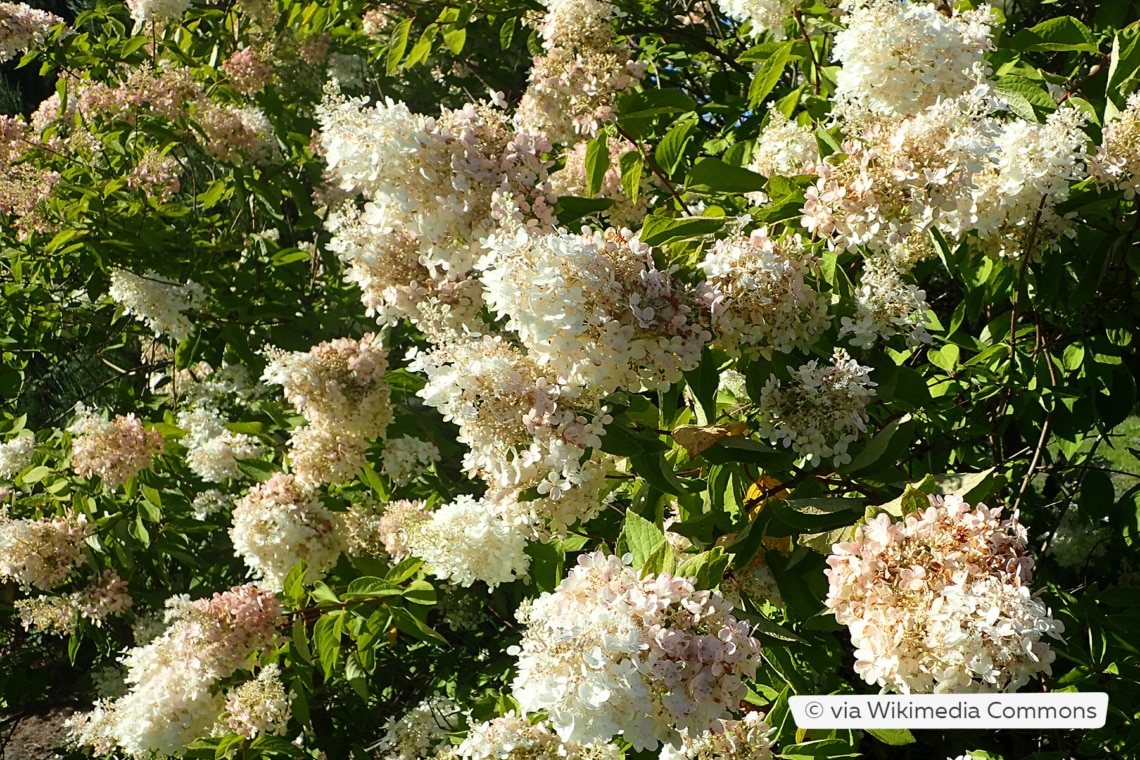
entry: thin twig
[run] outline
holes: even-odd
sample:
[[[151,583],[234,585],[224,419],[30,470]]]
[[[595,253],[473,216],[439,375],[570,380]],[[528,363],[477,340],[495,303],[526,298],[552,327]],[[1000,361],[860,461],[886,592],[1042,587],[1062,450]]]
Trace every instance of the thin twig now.
[[[688,216],[693,216],[692,212],[685,203],[672,184],[652,159],[639,141],[635,140],[619,125],[613,121],[615,127],[620,135],[636,146],[650,168],[653,172],[662,182],[673,197]]]

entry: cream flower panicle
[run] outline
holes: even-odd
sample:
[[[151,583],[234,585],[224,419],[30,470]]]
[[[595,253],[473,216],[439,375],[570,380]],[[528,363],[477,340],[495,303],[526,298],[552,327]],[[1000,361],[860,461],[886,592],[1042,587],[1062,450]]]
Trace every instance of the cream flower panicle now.
[[[1016,518],[1001,520],[1000,509],[972,508],[959,496],[930,497],[930,507],[895,521],[885,512],[856,529],[854,541],[835,544],[827,562],[830,587],[827,603],[840,623],[848,626],[856,652],[855,670],[869,683],[901,693],[1014,691],[1039,674],[1048,674],[1055,656],[1044,637],[1058,637],[1065,629],[1030,590],[1033,563],[1026,553],[1026,533]]]

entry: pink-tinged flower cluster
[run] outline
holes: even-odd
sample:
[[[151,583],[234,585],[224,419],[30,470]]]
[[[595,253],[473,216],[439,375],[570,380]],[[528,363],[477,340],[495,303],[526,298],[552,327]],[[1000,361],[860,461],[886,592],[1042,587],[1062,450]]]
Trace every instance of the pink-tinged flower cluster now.
[[[416,394],[459,426],[459,440],[470,448],[464,457],[465,470],[485,480],[491,488],[515,493],[535,486],[545,502],[532,505],[544,523],[552,521],[560,531],[580,518],[586,520],[600,509],[605,470],[604,456],[599,452],[605,424],[610,421],[599,395],[557,379],[554,373],[514,345],[494,336],[479,339],[442,345],[434,351],[417,357],[409,367],[427,373],[428,383]]]
[[[92,584],[84,589],[59,596],[46,596],[32,597],[17,601],[15,605],[25,629],[67,636],[74,632],[80,619],[86,619],[99,628],[108,617],[122,613],[131,608],[133,601],[127,590],[127,584],[113,571],[106,571]]]
[[[552,143],[570,145],[582,139],[595,136],[601,123],[611,118],[616,97],[643,76],[647,64],[633,60],[628,45],[618,40],[609,20],[617,15],[617,8],[605,0],[547,0],[547,12],[537,27],[543,41],[544,54],[535,58],[530,74],[530,84],[519,105],[516,121],[528,132],[545,135]]]
[[[521,644],[510,651],[518,656],[518,670],[511,693],[526,712],[544,711],[561,740],[588,743],[622,735],[636,749],[651,749],[715,729],[746,693],[743,677],[754,677],[760,654],[759,643],[749,635],[749,626],[730,615],[731,607],[718,592],[696,590],[691,581],[666,574],[642,576],[624,559],[596,553],[579,556],[578,564],[554,593],[545,593],[517,614],[526,627]]]
[[[280,592],[289,571],[302,559],[307,565],[306,582],[314,582],[335,564],[344,547],[339,521],[316,496],[306,492],[291,475],[277,473],[267,481],[258,485],[236,503],[230,535],[236,554],[242,558],[263,587]]]
[[[269,592],[247,585],[192,602],[181,596],[167,601],[166,630],[147,644],[130,650],[123,659],[129,691],[119,699],[99,701],[92,711],[71,721],[72,734],[80,744],[91,746],[98,754],[108,754],[118,749],[131,756],[180,755],[187,744],[210,733],[224,707],[224,696],[217,690],[217,683],[247,665],[250,655],[274,644],[282,611],[279,601]]]
[[[262,378],[265,382],[282,386],[287,398],[310,424],[293,432],[290,444],[290,454],[293,471],[299,483],[309,489],[323,484],[344,482],[357,474],[363,464],[368,441],[383,436],[392,418],[389,388],[384,379],[387,368],[387,353],[376,335],[368,333],[359,340],[343,338],[321,343],[307,352],[288,353],[271,347],[266,353],[269,361]]]
[[[221,64],[221,68],[230,79],[236,90],[247,96],[252,96],[269,84],[273,77],[273,69],[260,58],[256,50],[249,48],[244,48],[235,52]]]
[[[84,516],[68,512],[61,516],[37,519],[11,519],[5,507],[0,513],[0,577],[14,581],[26,588],[31,587],[46,591],[68,579],[73,571],[86,561],[83,551],[84,540],[92,531]]]
[[[15,3],[1,2],[0,7],[0,63],[5,62],[39,44],[52,26],[64,23],[62,18],[50,13],[33,8],[23,3]]]
[[[773,349],[785,352],[810,344],[828,325],[827,300],[808,284],[818,261],[797,235],[773,241],[763,228],[746,237],[736,235],[716,242],[700,265],[707,279],[707,286],[702,293],[702,300],[711,313],[717,343],[733,354],[744,352],[770,354]]]
[[[241,107],[205,102],[200,104],[194,115],[203,133],[201,147],[209,155],[220,162],[233,163],[246,157],[258,164],[266,165],[281,156],[274,133],[273,126],[263,112],[253,106]]]
[[[107,487],[114,490],[152,464],[154,455],[163,451],[164,443],[162,435],[156,431],[144,429],[142,422],[132,414],[120,415],[109,421],[92,413],[80,405],[78,418],[68,430],[75,436],[72,442],[72,468],[79,475],[85,477],[99,476]]]
[[[830,589],[827,602],[839,622],[848,626],[856,649],[855,670],[869,683],[878,685],[888,692],[963,692],[1016,690],[1038,674],[1048,674],[1055,656],[1043,637],[1058,637],[1064,627],[1030,591],[1033,562],[1026,554],[1026,535],[1016,518],[1001,520],[1000,509],[972,508],[959,496],[931,497],[931,506],[895,522],[885,512],[857,529],[853,542],[835,544],[828,560]]]

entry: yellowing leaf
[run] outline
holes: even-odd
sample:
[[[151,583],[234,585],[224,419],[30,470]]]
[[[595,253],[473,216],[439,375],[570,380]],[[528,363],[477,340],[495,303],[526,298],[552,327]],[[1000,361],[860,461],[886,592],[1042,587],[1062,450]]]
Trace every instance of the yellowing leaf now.
[[[686,425],[675,428],[671,433],[674,440],[686,450],[691,458],[695,458],[712,446],[726,437],[742,435],[747,429],[747,423],[741,422],[733,424],[718,424],[702,426],[696,425]]]

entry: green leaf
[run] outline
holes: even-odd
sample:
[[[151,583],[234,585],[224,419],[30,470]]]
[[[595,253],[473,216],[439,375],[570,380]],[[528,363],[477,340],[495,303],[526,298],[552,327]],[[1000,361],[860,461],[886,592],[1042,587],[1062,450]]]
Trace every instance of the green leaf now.
[[[426,61],[431,51],[431,47],[439,28],[438,24],[432,23],[427,26],[419,39],[409,54],[407,59],[404,63],[405,68],[410,68],[422,62]]]
[[[299,615],[294,618],[292,629],[292,641],[297,652],[305,662],[311,664],[312,660],[305,621],[303,616]]]
[[[809,644],[807,640],[785,627],[778,624],[761,614],[748,612],[737,609],[732,613],[739,619],[744,619],[753,624],[754,633],[758,633],[778,641],[791,642],[802,644]]]
[[[602,437],[602,451],[617,456],[636,456],[668,451],[671,447],[657,436],[634,431],[627,427],[628,421],[624,421],[620,418],[609,425]]]
[[[766,531],[768,535],[788,535],[788,529],[794,532],[816,533],[853,525],[864,514],[864,500],[851,498],[821,497],[785,500],[773,499],[764,511],[771,510],[772,521]]]
[[[418,640],[447,645],[447,641],[438,632],[426,625],[424,621],[414,615],[408,610],[402,607],[392,607],[392,621],[398,630]]]
[[[911,419],[911,415],[907,414],[890,422],[866,444],[856,457],[847,465],[840,468],[840,472],[852,473],[869,466],[878,461],[886,451],[899,426]]]
[[[684,156],[684,152],[692,137],[692,133],[699,121],[688,113],[679,118],[660,141],[654,151],[654,156],[658,167],[670,178],[674,175]]]
[[[551,592],[555,590],[563,578],[563,570],[566,557],[563,545],[557,539],[553,539],[548,542],[531,541],[526,544],[525,551],[531,560],[528,576],[539,592]]]
[[[845,758],[858,758],[863,756],[857,751],[853,751],[849,744],[839,739],[824,739],[816,741],[788,745],[781,748],[780,757],[784,760],[816,760],[823,758],[830,760],[841,760]]]
[[[1086,25],[1070,15],[1046,20],[1029,29],[1022,29],[1009,40],[1009,46],[1018,51],[1077,51],[1094,53],[1099,52],[1092,33]]]
[[[908,729],[891,729],[869,728],[864,730],[876,739],[884,744],[891,746],[902,746],[915,743],[916,739]]]
[[[792,59],[793,42],[789,41],[784,43],[766,59],[752,80],[748,95],[750,107],[756,107],[770,94],[780,79],[787,65]]]
[[[245,736],[238,734],[229,734],[220,738],[215,749],[215,759],[218,760],[233,755],[242,746],[246,739]]]
[[[370,599],[402,595],[404,590],[384,579],[370,576],[364,576],[355,579],[351,582],[342,596],[346,599]]]
[[[501,49],[505,50],[509,48],[512,42],[518,19],[518,16],[508,16],[500,26],[499,35]]]
[[[632,510],[627,510],[621,534],[619,540],[619,544],[625,547],[633,556],[633,567],[638,569],[642,568],[647,560],[662,541],[665,541],[665,535],[654,523],[644,518]]]
[[[761,175],[746,169],[729,165],[716,158],[703,158],[695,165],[686,178],[686,187],[691,190],[700,191],[732,193],[742,193],[760,191],[767,187],[768,181]]]
[[[223,179],[219,179],[210,182],[206,190],[197,196],[197,201],[205,211],[215,206],[225,198],[231,197],[233,192],[227,180]]]
[[[317,622],[314,628],[314,641],[322,670],[325,674],[326,679],[330,678],[337,668],[339,662],[344,625],[344,610],[336,610],[324,614]]]
[[[947,344],[939,348],[930,348],[927,352],[927,358],[930,363],[938,367],[948,373],[952,373],[957,370],[959,362],[960,349],[957,345],[951,344]]]
[[[637,475],[643,478],[652,486],[667,493],[679,496],[685,495],[691,492],[689,488],[677,476],[673,468],[661,453],[629,457],[632,471]]]
[[[423,565],[423,561],[417,558],[409,556],[391,569],[385,576],[385,580],[392,584],[398,584],[402,583],[415,575]]]
[[[693,111],[696,107],[696,100],[676,89],[647,89],[632,94],[620,100],[618,113],[620,120],[643,119],[660,115]]]
[[[435,605],[437,601],[437,594],[436,590],[428,581],[420,579],[414,581],[407,586],[403,593],[404,598],[408,601],[417,604],[428,606]]]
[[[462,51],[465,45],[467,33],[466,28],[446,30],[443,34],[444,41],[451,53],[458,56]]]
[[[340,600],[336,594],[323,582],[317,581],[314,585],[311,594],[314,600],[323,605],[340,605]]]
[[[554,210],[560,224],[567,226],[588,215],[597,213],[605,210],[612,206],[614,201],[608,198],[585,198],[573,196],[563,196],[558,199]]]
[[[712,589],[718,587],[730,558],[723,548],[718,546],[709,550],[688,558],[680,565],[676,572],[677,576],[692,578],[696,586],[701,589]]]
[[[1104,120],[1106,124],[1115,117],[1118,112],[1125,110],[1127,97],[1135,90],[1140,69],[1140,22],[1134,22],[1118,32],[1114,37],[1108,74],[1108,78],[1106,90],[1107,100]]]
[[[825,556],[831,555],[833,544],[852,541],[854,534],[854,526],[849,526],[812,534],[801,534],[797,539],[797,543]]]
[[[653,549],[645,560],[640,569],[643,577],[649,575],[659,575],[663,573],[673,574],[676,569],[676,559],[674,551],[668,540],[663,538]]]
[[[636,151],[629,151],[619,156],[619,164],[621,175],[621,180],[624,193],[631,203],[636,203],[639,196],[641,181],[643,174],[645,162],[640,152]]]
[[[274,475],[277,471],[273,464],[257,459],[236,459],[235,464],[239,471],[251,478],[260,482],[266,481]]]
[[[607,135],[603,132],[588,142],[586,151],[585,164],[588,185],[586,195],[591,198],[599,193],[604,182],[605,175],[609,167],[610,155],[607,143]]]
[[[658,246],[670,241],[683,240],[709,235],[720,229],[724,222],[724,218],[706,217],[694,217],[672,218],[656,216],[650,216],[645,220],[640,237],[641,241],[651,246]]]

